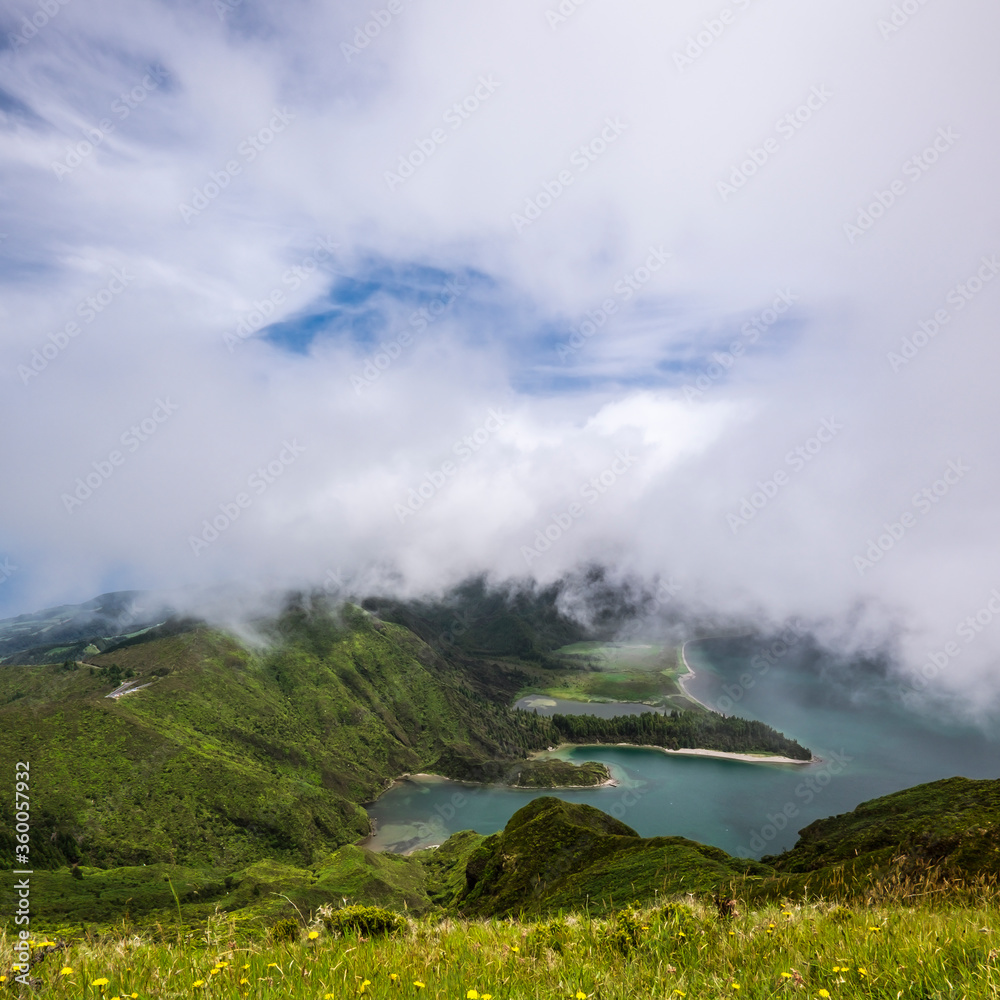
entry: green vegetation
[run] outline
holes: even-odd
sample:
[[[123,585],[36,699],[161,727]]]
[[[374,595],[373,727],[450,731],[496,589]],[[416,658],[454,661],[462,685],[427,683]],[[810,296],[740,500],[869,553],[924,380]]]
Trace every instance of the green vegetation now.
[[[171,933],[138,932],[126,922],[101,934],[49,941],[36,939],[27,976],[34,990],[16,989],[11,932],[0,937],[0,966],[17,995],[42,995],[60,1000],[84,997],[210,997],[214,1000],[284,997],[306,1000],[363,997],[373,1000],[569,1000],[633,1000],[637,998],[770,1000],[788,995],[811,1000],[948,1000],[996,998],[999,988],[1000,913],[995,898],[960,907],[906,899],[875,907],[843,907],[817,901],[750,908],[739,905],[736,915],[721,919],[713,902],[688,897],[596,916],[587,913],[537,922],[419,918],[387,937],[349,931],[343,938],[327,930],[321,917],[298,921],[295,940],[278,941],[264,934],[251,935],[229,918],[216,918],[180,942]]]
[[[97,867],[169,864],[231,872],[265,859],[308,868],[339,846],[367,835],[369,823],[361,804],[376,797],[395,774],[433,769],[450,777],[491,780],[502,777],[511,764],[551,742],[551,725],[533,714],[513,711],[480,695],[461,664],[443,662],[407,629],[381,622],[358,609],[339,615],[318,604],[294,605],[270,627],[271,648],[257,653],[229,636],[203,629],[131,642],[90,660],[94,669],[5,665],[0,671],[0,745],[5,760],[28,760],[39,779],[33,786],[32,864],[37,870],[77,863]],[[11,802],[0,800],[0,849],[10,855],[13,848]],[[105,697],[130,670],[144,689],[116,700]]]
[[[668,714],[652,713],[604,718],[586,715],[553,715],[551,721],[563,741],[576,744],[625,742],[633,744],[663,747],[668,749],[699,748],[719,751],[779,755],[799,760],[811,760],[811,751],[761,722],[704,711],[673,712]]]
[[[293,601],[277,620],[260,624],[271,645],[255,651],[228,634],[171,624],[123,641],[74,670],[75,661],[38,665],[4,665],[0,670],[0,745],[6,760],[28,760],[43,782],[33,786],[32,866],[39,870],[76,864],[98,868],[174,865],[216,873],[234,873],[265,860],[301,868],[315,867],[337,847],[363,838],[370,829],[362,804],[375,798],[396,774],[426,771],[479,782],[517,781],[527,787],[596,783],[608,777],[603,767],[525,761],[530,752],[563,740],[592,741],[597,737],[505,705],[512,683],[506,671],[485,661],[442,657],[404,627],[384,622],[354,606],[339,611],[305,598]],[[711,716],[728,736],[724,749],[756,749],[768,727],[758,726],[743,746],[737,722]],[[0,797],[0,852],[13,853],[12,803]],[[680,720],[678,732],[713,734],[711,725]],[[124,678],[142,689],[115,699],[106,697]]]
[[[596,762],[585,762],[579,765],[555,758],[540,760],[532,760],[520,766],[510,783],[518,787],[531,788],[550,788],[590,786],[603,784],[612,778],[610,772],[606,765]]]
[[[556,664],[545,671],[528,672],[531,681],[520,691],[520,695],[536,694],[573,701],[592,702],[616,701],[647,704],[652,707],[686,710],[702,710],[702,706],[685,695],[677,679],[686,672],[680,658],[680,650],[656,644],[583,641],[564,646],[552,651],[549,658]]]

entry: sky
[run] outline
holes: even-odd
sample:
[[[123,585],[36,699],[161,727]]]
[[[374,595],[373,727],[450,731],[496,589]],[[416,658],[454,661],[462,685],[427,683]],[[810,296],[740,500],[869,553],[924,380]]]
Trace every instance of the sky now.
[[[0,14],[0,448],[0,616],[117,590],[198,587],[235,582],[264,590],[343,580],[357,591],[437,592],[474,573],[546,583],[595,563],[622,578],[643,579],[686,606],[780,625],[796,618],[847,650],[891,649],[912,690],[995,692],[1000,652],[996,369],[1000,282],[1000,205],[996,198],[998,9],[986,0],[613,2],[606,0],[376,0],[340,2],[9,0]]]

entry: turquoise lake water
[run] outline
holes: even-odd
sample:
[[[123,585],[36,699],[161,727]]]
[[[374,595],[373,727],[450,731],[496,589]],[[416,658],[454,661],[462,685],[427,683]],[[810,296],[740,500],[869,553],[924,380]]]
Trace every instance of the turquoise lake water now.
[[[727,713],[760,719],[811,749],[823,762],[807,765],[775,765],[667,755],[659,751],[627,747],[572,747],[555,753],[572,761],[596,760],[608,764],[619,786],[549,792],[569,801],[586,803],[613,814],[645,836],[681,835],[742,856],[758,857],[784,850],[794,844],[798,830],[816,819],[849,811],[862,801],[926,781],[959,775],[975,778],[1000,778],[1000,725],[982,729],[955,722],[937,722],[902,706],[897,689],[848,664],[839,664],[797,644],[771,660],[758,658],[762,650],[780,648],[751,638],[702,640],[687,645],[687,658],[697,675],[686,683],[691,695]],[[367,846],[377,850],[405,851],[441,842],[457,830],[474,829],[486,835],[502,828],[513,813],[539,793],[426,778],[401,782],[368,808],[378,830]]]

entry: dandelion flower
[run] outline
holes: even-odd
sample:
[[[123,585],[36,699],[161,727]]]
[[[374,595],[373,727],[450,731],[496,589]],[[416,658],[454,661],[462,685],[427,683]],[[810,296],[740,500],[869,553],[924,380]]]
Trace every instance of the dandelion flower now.
[[[218,967],[215,967],[210,970],[209,976],[219,974],[220,970]]]
[[[73,970],[70,966],[66,966],[61,969],[59,974],[62,976],[71,975],[73,974]]]
[[[241,978],[239,982],[239,985],[248,985],[250,981],[246,978]]]
[[[871,932],[877,932],[881,930],[881,928],[876,926],[871,926],[867,929]]]
[[[278,968],[278,964],[273,962],[267,964],[267,968]]]
[[[319,936],[319,932],[315,930],[309,932],[308,937],[309,940],[316,940]]]
[[[396,973],[392,973],[390,974],[389,975],[390,981],[395,982],[398,980],[398,976]]]
[[[468,989],[466,996],[466,1000],[479,1000],[479,993],[474,989]]]
[[[675,989],[673,992],[675,996],[676,995],[683,998],[687,994],[683,991]]]
[[[93,980],[90,985],[93,987],[102,987],[106,986],[110,981],[104,977]]]
[[[741,989],[741,985],[735,982],[731,984],[731,988],[737,991]]]
[[[7,979],[8,978],[4,975],[2,976],[0,976],[0,983],[2,983],[6,981]]]
[[[422,989],[425,988],[425,983],[424,983],[420,981],[414,981],[413,986],[418,989]]]
[[[492,1000],[492,995],[490,994],[482,994],[480,998],[480,1000]]]
[[[867,976],[867,972],[865,968],[859,967],[857,971],[858,971],[859,975],[863,976]]]
[[[204,985],[204,980],[199,980],[194,981],[193,985],[192,983],[193,987],[199,987]]]
[[[780,975],[783,978],[791,979],[792,977],[792,973],[788,972],[781,972]]]
[[[575,995],[575,1000],[587,1000],[587,994],[581,991],[577,991]]]
[[[332,993],[328,993],[324,995],[324,1000],[334,1000],[334,994]]]
[[[137,1000],[138,996],[138,993],[132,993],[131,995],[130,993],[131,1000]]]
[[[519,947],[515,945],[511,947],[511,951],[515,953],[517,953],[520,951]]]
[[[818,996],[822,998],[830,998],[830,993],[826,990],[821,988],[818,992]]]

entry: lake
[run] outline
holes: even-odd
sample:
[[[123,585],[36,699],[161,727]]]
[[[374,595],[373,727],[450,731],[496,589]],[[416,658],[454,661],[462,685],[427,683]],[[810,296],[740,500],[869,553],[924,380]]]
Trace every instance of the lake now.
[[[959,721],[938,721],[903,705],[896,686],[855,664],[840,663],[793,638],[791,647],[748,637],[691,641],[685,653],[696,675],[685,683],[691,695],[726,713],[760,719],[811,749],[823,762],[804,766],[754,763],[668,755],[655,750],[618,746],[564,748],[553,755],[576,762],[594,760],[608,764],[619,786],[550,792],[569,801],[587,803],[615,815],[643,836],[681,835],[742,856],[759,857],[786,849],[795,842],[799,830],[816,819],[849,811],[862,801],[920,783],[958,775],[974,778],[1000,778],[1000,727],[993,722],[981,730]],[[500,830],[514,812],[540,794],[536,791],[483,787],[429,777],[400,782],[368,808],[378,831],[367,845],[375,850],[404,851],[439,843],[458,830],[473,829],[485,834]],[[623,711],[630,706],[563,702],[539,708],[544,711]]]

